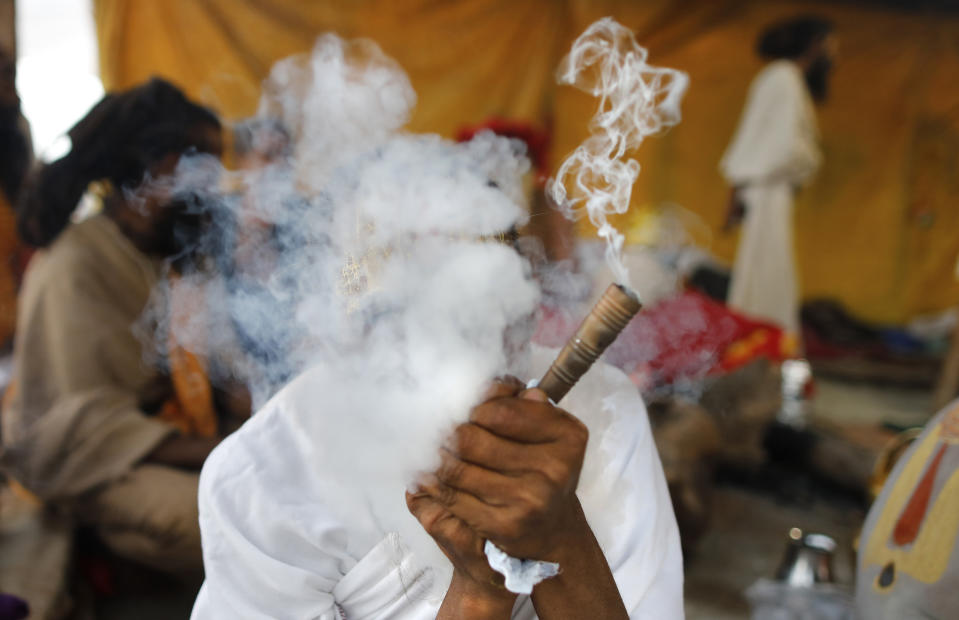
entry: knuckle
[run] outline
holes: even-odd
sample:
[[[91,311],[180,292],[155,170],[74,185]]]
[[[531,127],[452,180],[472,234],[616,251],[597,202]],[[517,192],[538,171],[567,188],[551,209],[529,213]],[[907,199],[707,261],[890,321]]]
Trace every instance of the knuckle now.
[[[477,430],[475,426],[468,424],[463,424],[456,428],[454,440],[453,444],[455,449],[458,454],[468,454],[473,451],[478,440],[477,435]]]
[[[492,400],[506,396],[512,396],[525,386],[520,380],[513,376],[509,375],[504,375],[494,379],[486,395],[486,400]]]
[[[485,405],[481,415],[479,417],[480,422],[487,426],[498,426],[503,418],[508,408],[506,404],[509,400],[504,398],[489,402]]]
[[[417,517],[423,527],[431,536],[435,536],[439,534],[444,515],[446,514],[441,510],[435,509],[424,510],[419,513]]]
[[[447,457],[442,460],[437,476],[441,481],[454,486],[461,482],[464,476],[466,468],[465,463],[453,457]]]
[[[566,462],[558,459],[553,459],[546,463],[542,468],[542,473],[551,484],[563,486],[571,476],[571,468]]]
[[[439,536],[441,528],[439,526],[441,522],[439,518],[429,518],[421,521],[424,528],[430,536],[435,537]]]
[[[522,514],[526,515],[542,513],[549,504],[549,493],[544,484],[527,484],[522,487],[518,494],[517,505],[521,508]]]
[[[442,518],[435,521],[432,528],[427,529],[428,534],[443,546],[450,546],[456,538],[456,524],[454,520],[450,518]]]
[[[456,491],[451,487],[443,484],[439,486],[439,494],[438,501],[443,505],[448,507],[453,506],[456,500]]]
[[[574,416],[570,415],[568,416],[570,429],[569,434],[571,442],[575,445],[584,449],[585,449],[589,439],[589,429],[583,422]]]
[[[469,547],[473,541],[473,535],[467,526],[461,522],[457,521],[448,534],[447,539],[452,546],[458,549],[465,549]]]
[[[542,512],[542,508],[540,505],[529,503],[520,506],[517,511],[516,521],[519,527],[524,531],[528,531],[538,520]]]
[[[495,426],[499,426],[508,421],[515,415],[516,399],[512,398],[502,398],[490,403],[487,411],[486,422],[491,425]]]
[[[418,521],[422,522],[421,515],[422,515],[422,511],[421,507],[417,503],[413,501],[407,500],[407,508],[409,513]]]
[[[406,497],[406,502],[408,510],[412,514],[418,519],[424,510],[424,505],[425,503],[422,497],[418,495],[413,495],[408,493]]]
[[[480,422],[488,416],[491,409],[495,408],[496,404],[496,400],[487,400],[473,407],[470,412],[470,422]]]

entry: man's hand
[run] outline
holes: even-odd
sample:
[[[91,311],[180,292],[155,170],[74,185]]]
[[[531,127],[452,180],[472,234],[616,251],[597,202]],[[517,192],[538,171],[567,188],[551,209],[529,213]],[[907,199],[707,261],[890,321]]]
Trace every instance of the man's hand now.
[[[408,507],[435,541],[454,566],[453,580],[436,619],[479,620],[509,618],[516,596],[503,587],[503,577],[491,569],[483,552],[484,540],[425,491],[406,495]]]
[[[171,435],[155,447],[153,451],[146,456],[144,461],[154,463],[187,469],[199,471],[212,450],[217,446],[221,439],[220,437],[209,438],[188,436],[177,433]]]
[[[503,587],[503,577],[491,569],[484,552],[484,540],[477,532],[456,516],[435,496],[422,486],[416,493],[406,493],[407,504],[411,512],[435,541],[454,566],[454,574],[452,583],[437,618],[488,619],[509,618],[516,596]],[[510,378],[493,383],[484,396],[484,401],[515,395],[524,387],[516,380]],[[434,473],[428,480],[436,480]]]
[[[730,190],[726,211],[726,216],[723,227],[723,232],[730,233],[736,229],[746,217],[746,206],[740,195],[741,187],[735,187]]]
[[[559,551],[579,522],[580,509],[575,495],[588,437],[586,426],[569,413],[552,405],[541,389],[522,390],[518,381],[511,379],[495,383],[488,398],[472,410],[469,423],[459,426],[442,452],[440,469],[421,480],[421,490],[482,539],[488,539],[514,557],[556,561],[560,559]]]
[[[424,478],[416,494],[408,496],[409,507],[455,565],[454,578],[438,618],[509,618],[513,596],[491,583],[503,583],[500,576],[492,572],[483,553],[483,539],[488,539],[514,557],[560,562],[562,573],[536,586],[531,597],[538,616],[545,620],[592,617],[628,618],[610,568],[589,526],[575,493],[589,436],[586,428],[576,417],[550,404],[544,392],[535,389],[527,390],[515,378],[494,382],[483,402],[472,410],[469,423],[457,427],[442,454],[441,468]]]

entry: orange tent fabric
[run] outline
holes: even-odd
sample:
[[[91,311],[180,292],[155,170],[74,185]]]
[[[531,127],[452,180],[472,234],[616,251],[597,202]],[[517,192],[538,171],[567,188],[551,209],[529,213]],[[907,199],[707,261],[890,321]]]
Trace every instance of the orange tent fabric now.
[[[710,232],[697,240],[726,261],[734,255],[736,238],[720,232],[727,191],[716,167],[739,117],[749,82],[761,65],[752,52],[755,36],[768,21],[801,12],[818,12],[834,19],[842,42],[831,101],[820,112],[826,165],[814,185],[801,194],[797,215],[797,249],[805,297],[834,297],[863,320],[892,323],[959,304],[959,285],[953,275],[959,252],[959,209],[953,208],[959,178],[954,173],[959,156],[959,80],[959,15],[907,13],[852,4],[795,1],[727,0],[456,0],[332,0],[324,2],[293,0],[94,0],[106,88],[125,88],[160,73],[233,119],[255,111],[260,82],[276,59],[309,49],[317,34],[327,31],[373,38],[407,70],[420,98],[410,128],[453,136],[459,128],[496,116],[553,125],[552,161],[556,163],[585,137],[595,102],[581,93],[554,86],[553,70],[574,37],[596,18],[609,14],[636,31],[640,42],[651,50],[651,62],[684,69],[692,77],[681,126],[663,136],[647,141],[638,156],[643,168],[634,191],[634,205],[644,207],[673,202],[699,215]],[[623,227],[639,226],[642,218],[624,216]]]

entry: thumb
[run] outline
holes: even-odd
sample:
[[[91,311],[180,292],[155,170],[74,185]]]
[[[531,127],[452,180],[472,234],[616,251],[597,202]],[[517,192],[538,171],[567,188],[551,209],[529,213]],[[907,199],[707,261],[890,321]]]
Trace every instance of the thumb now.
[[[549,402],[549,397],[541,388],[534,388],[523,390],[518,396],[522,399],[537,402]]]

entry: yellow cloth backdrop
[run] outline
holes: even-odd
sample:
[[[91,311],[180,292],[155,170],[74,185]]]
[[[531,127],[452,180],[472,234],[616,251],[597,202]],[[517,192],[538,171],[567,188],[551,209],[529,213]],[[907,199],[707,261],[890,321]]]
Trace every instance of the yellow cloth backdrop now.
[[[108,89],[125,88],[159,73],[232,119],[255,112],[260,82],[276,59],[308,50],[319,32],[373,38],[407,70],[420,99],[410,129],[452,135],[460,126],[498,115],[553,125],[555,163],[583,138],[595,103],[586,96],[554,85],[553,70],[575,35],[598,17],[610,14],[637,31],[640,42],[651,50],[651,62],[681,68],[692,76],[680,127],[646,143],[638,155],[643,168],[633,196],[636,207],[675,203],[699,215],[711,231],[698,240],[726,261],[734,256],[736,237],[719,233],[727,192],[716,165],[736,125],[749,83],[761,65],[752,52],[755,36],[767,21],[801,12],[817,12],[833,18],[838,27],[841,49],[830,101],[820,112],[825,164],[814,185],[802,192],[797,213],[797,245],[804,297],[834,297],[865,320],[899,323],[919,313],[941,310],[959,302],[959,287],[953,275],[959,252],[959,211],[952,204],[959,194],[959,79],[959,18],[941,14],[913,14],[849,4],[744,0],[288,0],[95,0],[103,79]],[[627,216],[621,223],[628,227],[639,218]]]

